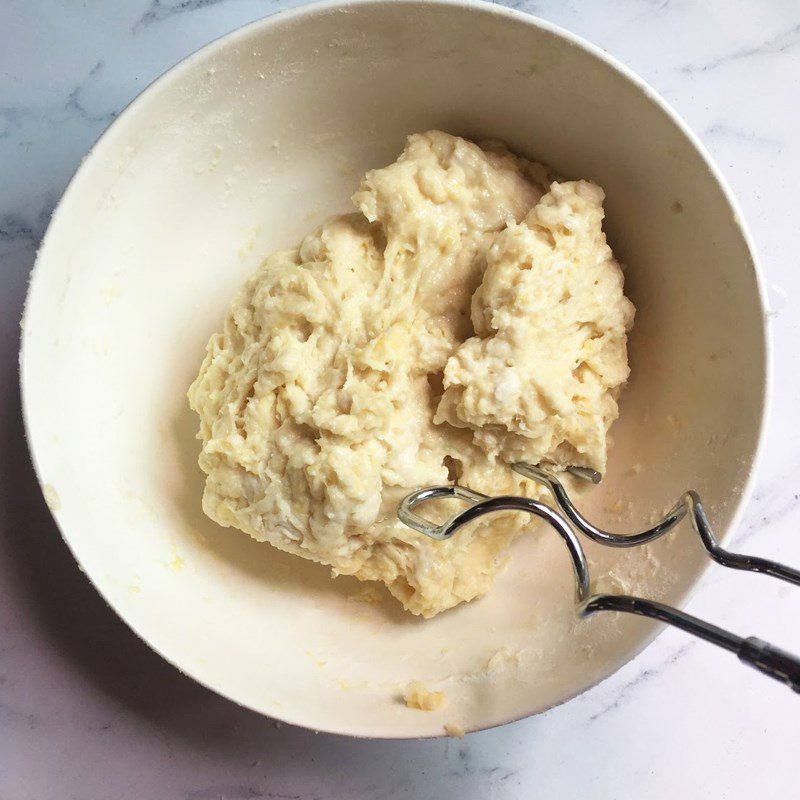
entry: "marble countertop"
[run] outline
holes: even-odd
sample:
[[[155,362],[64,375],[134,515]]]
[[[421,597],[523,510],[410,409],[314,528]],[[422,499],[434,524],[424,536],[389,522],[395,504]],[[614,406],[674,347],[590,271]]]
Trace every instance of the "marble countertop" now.
[[[127,102],[168,67],[212,38],[292,3],[273,0],[3,0],[0,10],[0,364],[4,391],[0,419],[0,795],[10,800],[239,799],[264,797],[287,800],[568,797],[616,798],[787,797],[796,792],[800,698],[739,665],[730,656],[670,630],[609,680],[577,699],[538,717],[459,740],[392,742],[350,740],[282,726],[234,706],[183,677],[142,644],[107,607],[80,573],[50,519],[29,465],[23,438],[16,385],[18,326],[30,268],[51,211],[85,151]],[[795,422],[800,393],[797,351],[800,321],[800,229],[797,196],[800,174],[800,7],[795,0],[616,0],[514,0],[510,3],[591,39],[633,68],[666,97],[702,138],[733,187],[754,235],[770,290],[775,356],[773,410],[757,486],[733,543],[737,548],[800,565],[800,426]],[[719,569],[709,571],[688,610],[739,632],[757,634],[800,653],[800,594],[777,582]]]

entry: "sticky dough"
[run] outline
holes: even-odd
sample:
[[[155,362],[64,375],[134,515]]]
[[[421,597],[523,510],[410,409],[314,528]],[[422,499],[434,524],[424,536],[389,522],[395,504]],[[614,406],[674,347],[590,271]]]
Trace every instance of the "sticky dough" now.
[[[190,404],[200,417],[201,467],[207,475],[203,506],[208,517],[289,552],[330,565],[335,573],[384,582],[409,611],[428,617],[489,590],[502,552],[528,523],[517,514],[491,516],[445,542],[436,542],[403,526],[396,518],[397,502],[413,488],[456,480],[481,492],[537,494],[536,486],[511,472],[506,464],[520,459],[562,467],[574,463],[605,471],[607,430],[617,415],[617,394],[628,375],[626,336],[635,311],[623,293],[623,275],[602,233],[604,191],[587,181],[555,182],[545,167],[517,157],[497,142],[478,145],[440,131],[411,136],[398,162],[366,174],[353,198],[357,212],[332,218],[293,249],[271,254],[235,297],[221,332],[211,338],[199,375],[189,390]]]

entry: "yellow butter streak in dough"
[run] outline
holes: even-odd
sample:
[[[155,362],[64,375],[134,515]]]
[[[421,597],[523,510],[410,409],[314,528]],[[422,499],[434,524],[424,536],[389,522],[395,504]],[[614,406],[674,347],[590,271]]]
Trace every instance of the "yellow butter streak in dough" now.
[[[528,522],[519,515],[495,516],[437,543],[398,523],[396,505],[410,489],[455,479],[483,493],[537,493],[535,485],[512,474],[506,463],[519,459],[606,468],[606,431],[617,415],[616,394],[627,377],[626,332],[632,323],[633,308],[622,292],[622,274],[601,232],[603,190],[585,181],[555,183],[544,167],[516,157],[499,144],[477,145],[438,131],[412,136],[396,164],[367,173],[353,199],[358,212],[332,218],[293,249],[270,255],[235,297],[221,333],[211,338],[204,364],[189,391],[190,404],[200,417],[201,467],[208,474],[202,507],[211,518],[289,552],[330,565],[336,573],[380,581],[413,613],[429,616],[485,593],[490,588],[500,554]]]

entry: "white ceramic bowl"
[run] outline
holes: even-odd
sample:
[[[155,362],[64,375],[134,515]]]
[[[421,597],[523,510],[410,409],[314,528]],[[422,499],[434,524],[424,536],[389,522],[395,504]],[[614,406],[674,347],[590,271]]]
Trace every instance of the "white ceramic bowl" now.
[[[357,583],[213,525],[201,512],[195,419],[184,396],[235,289],[267,252],[291,244],[328,215],[346,210],[361,172],[394,160],[408,133],[438,128],[475,138],[494,137],[570,176],[594,179],[607,190],[607,234],[627,270],[627,290],[639,309],[631,344],[632,380],[624,395],[608,477],[584,504],[602,523],[630,530],[663,510],[687,487],[697,487],[720,534],[732,527],[748,488],[763,421],[768,365],[763,296],[752,248],[729,192],[692,133],[646,85],[598,49],[532,17],[488,4],[397,1],[315,5],[264,19],[211,44],[170,71],[140,96],[94,147],[66,192],[53,218],[34,270],[24,323],[22,367],[25,412],[35,465],[64,537],[97,589],[140,636],[181,670],[236,702],[277,718],[317,729],[379,737],[440,735],[445,721],[479,729],[541,711],[574,695],[613,672],[646,644],[655,628],[642,621],[607,615],[576,624],[570,566],[559,540],[545,530],[522,538],[489,597],[424,622],[403,613],[392,599],[374,607],[351,599]],[[680,604],[707,562],[686,527],[646,551],[591,551],[594,576],[609,573],[646,595]],[[448,695],[447,709],[436,713],[405,709],[397,694],[413,678]]]

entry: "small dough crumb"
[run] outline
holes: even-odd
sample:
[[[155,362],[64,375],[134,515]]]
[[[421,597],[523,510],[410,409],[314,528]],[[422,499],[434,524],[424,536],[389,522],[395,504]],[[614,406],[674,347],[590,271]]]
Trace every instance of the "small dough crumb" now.
[[[407,688],[403,696],[404,702],[408,708],[429,711],[437,711],[443,709],[446,703],[446,697],[444,693],[439,691],[428,691],[420,681],[413,681]]]
[[[61,510],[61,501],[59,496],[54,487],[49,484],[45,484],[42,488],[45,501],[51,511],[55,512]]]
[[[606,506],[606,511],[612,514],[620,515],[624,511],[630,511],[634,504],[629,501],[625,502],[620,496],[613,502]]]
[[[323,668],[327,665],[327,661],[319,658],[314,652],[310,650],[306,650],[305,655],[315,663],[318,668]]]
[[[520,665],[520,652],[513,652],[504,647],[495,651],[486,664],[486,673],[491,674],[510,669],[518,669]]]
[[[444,725],[444,729],[447,735],[454,738],[464,738],[465,734],[464,729],[460,725],[453,723],[447,723]]]

